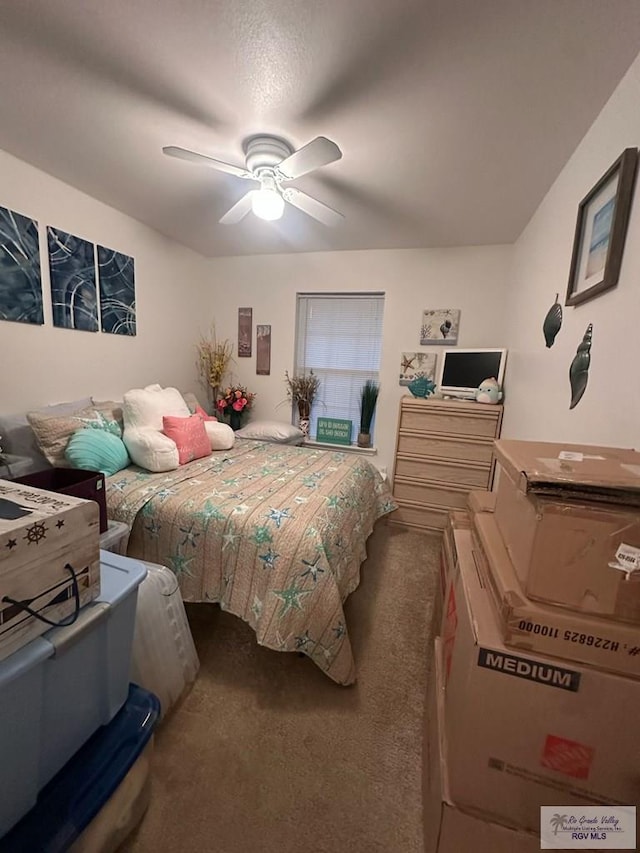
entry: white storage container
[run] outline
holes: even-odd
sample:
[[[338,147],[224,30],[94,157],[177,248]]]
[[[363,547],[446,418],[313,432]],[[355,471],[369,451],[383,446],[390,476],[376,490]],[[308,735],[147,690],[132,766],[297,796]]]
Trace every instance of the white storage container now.
[[[132,681],[152,692],[160,699],[162,718],[194,681],[199,668],[199,662],[176,577],[167,567],[144,562],[147,574],[139,589],[132,657]]]
[[[147,571],[142,563],[102,551],[101,556],[101,594],[97,600],[83,608],[74,625],[53,629],[25,646],[0,663],[0,836],[4,835],[15,822],[32,808],[41,789],[100,726],[108,723],[122,706],[128,696],[129,674],[138,587]]]
[[[109,520],[107,530],[100,535],[100,549],[126,556],[131,527],[123,522]]]

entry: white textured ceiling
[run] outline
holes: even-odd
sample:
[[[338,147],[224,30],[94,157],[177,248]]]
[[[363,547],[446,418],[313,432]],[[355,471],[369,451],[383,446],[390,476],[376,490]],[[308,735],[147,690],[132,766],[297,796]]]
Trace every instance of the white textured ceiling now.
[[[369,0],[0,0],[0,147],[208,256],[337,249],[456,246],[513,242],[640,49],[640,2],[634,0]],[[248,189],[248,183],[205,167],[164,157],[161,147],[174,144],[243,166],[242,140],[261,131],[282,136],[297,148],[320,134],[333,139],[343,151],[343,159],[292,183],[346,214],[344,224],[330,230],[289,206],[279,223],[265,223],[250,215],[237,226],[221,226],[216,221]]]

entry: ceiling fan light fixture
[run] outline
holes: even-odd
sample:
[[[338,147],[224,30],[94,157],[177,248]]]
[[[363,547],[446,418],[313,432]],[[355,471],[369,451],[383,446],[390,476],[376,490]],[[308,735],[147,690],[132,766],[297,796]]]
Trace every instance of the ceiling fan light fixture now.
[[[259,183],[260,189],[247,191],[218,221],[223,225],[236,225],[251,211],[262,220],[273,221],[281,218],[287,203],[327,226],[339,225],[345,217],[327,205],[294,187],[282,189],[281,185],[340,159],[343,154],[335,143],[324,137],[317,137],[295,152],[286,141],[273,136],[261,135],[246,140],[244,145],[246,169],[193,151],[175,146],[164,146],[163,153],[168,156],[208,166],[222,172]]]
[[[272,174],[263,174],[259,176],[260,184],[260,189],[253,192],[251,200],[251,204],[253,213],[260,218],[267,221],[272,221],[280,219],[283,216],[285,201],[277,186],[277,183]]]
[[[252,210],[255,215],[260,218],[267,221],[272,221],[280,219],[284,213],[285,201],[277,190],[263,187],[262,189],[255,191],[252,196]]]

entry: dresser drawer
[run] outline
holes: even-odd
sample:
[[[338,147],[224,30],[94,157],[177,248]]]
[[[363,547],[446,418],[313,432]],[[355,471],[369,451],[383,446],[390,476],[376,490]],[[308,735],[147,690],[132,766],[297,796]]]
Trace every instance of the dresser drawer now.
[[[494,443],[492,439],[481,439],[450,437],[446,435],[424,435],[416,433],[401,431],[398,441],[397,454],[424,456],[432,458],[442,458],[450,460],[480,462],[490,464],[492,459]]]
[[[467,486],[474,488],[487,489],[490,485],[492,466],[488,464],[476,463],[459,463],[443,460],[397,456],[394,478],[407,478],[413,480],[428,480]]]
[[[449,409],[440,409],[435,405],[431,409],[429,403],[417,403],[412,400],[402,405],[400,424],[400,430],[410,430],[422,432],[432,432],[456,435],[467,435],[480,437],[495,438],[498,427],[499,411],[482,411],[477,414],[469,413],[469,406],[461,406],[461,411],[458,413]]]
[[[408,501],[423,504],[430,504],[449,509],[466,509],[470,487],[453,487],[446,484],[442,485],[418,482],[414,480],[406,480],[400,477],[396,476],[393,489],[394,498],[398,501]]]
[[[438,530],[444,530],[448,520],[448,511],[445,509],[440,509],[436,507],[415,505],[398,502],[398,509],[391,514],[388,519],[389,523],[425,529]]]

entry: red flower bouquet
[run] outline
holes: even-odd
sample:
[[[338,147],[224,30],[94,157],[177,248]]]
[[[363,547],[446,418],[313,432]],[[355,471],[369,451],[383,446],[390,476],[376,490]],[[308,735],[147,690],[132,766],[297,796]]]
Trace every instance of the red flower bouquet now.
[[[241,415],[245,411],[251,408],[252,403],[256,395],[240,385],[225,388],[223,396],[218,399],[216,406],[218,413],[222,416],[229,416],[231,426],[235,429],[239,428]]]

